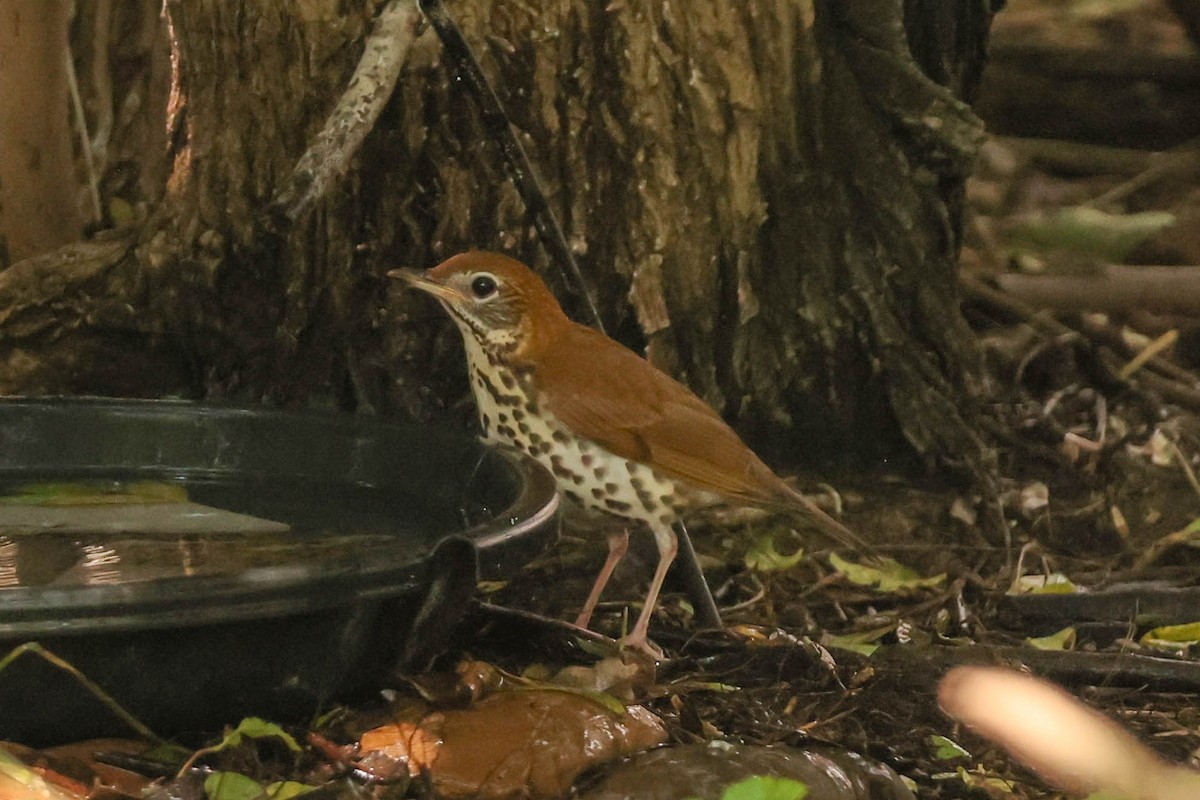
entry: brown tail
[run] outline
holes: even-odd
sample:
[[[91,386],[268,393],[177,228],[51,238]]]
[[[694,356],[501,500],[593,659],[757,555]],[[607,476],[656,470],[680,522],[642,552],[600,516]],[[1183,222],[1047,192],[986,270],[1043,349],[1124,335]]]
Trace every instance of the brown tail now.
[[[843,545],[864,554],[877,554],[876,548],[820,509],[799,492],[781,481],[782,485],[786,488],[787,499],[780,503],[780,509],[791,513],[809,523],[831,538]]]

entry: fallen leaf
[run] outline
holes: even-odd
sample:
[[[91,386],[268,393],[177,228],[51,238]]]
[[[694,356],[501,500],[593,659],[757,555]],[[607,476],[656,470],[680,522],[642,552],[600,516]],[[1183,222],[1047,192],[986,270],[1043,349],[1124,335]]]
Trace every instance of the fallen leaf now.
[[[873,559],[871,564],[860,564],[846,561],[833,552],[829,557],[831,565],[853,583],[863,586],[874,587],[885,593],[908,589],[932,588],[942,585],[947,577],[944,573],[928,578],[922,577],[913,570],[888,557],[880,557]]]
[[[937,760],[944,761],[962,758],[970,758],[970,753],[960,745],[949,738],[939,735],[934,734],[929,736],[929,742],[935,748],[934,757]]]
[[[1009,228],[1009,240],[1013,245],[1029,247],[1045,251],[1061,250],[1114,262],[1121,262],[1133,248],[1165,227],[1175,222],[1175,216],[1169,212],[1151,211],[1128,214],[1111,214],[1102,210],[1085,206],[1063,208],[1050,214],[1025,219]]]
[[[444,711],[436,728],[442,743],[438,757],[429,771],[437,796],[456,798],[560,797],[568,790],[577,775],[585,769],[652,747],[666,740],[666,729],[656,716],[641,706],[629,706],[621,716],[587,699],[564,691],[501,691],[488,696],[470,709]]]
[[[776,548],[776,532],[767,532],[758,537],[751,545],[743,559],[746,566],[751,569],[761,572],[773,572],[784,571],[793,567],[802,560],[804,553],[803,548],[798,548],[794,553],[785,555]]]
[[[383,726],[364,732],[359,739],[360,760],[368,762],[373,774],[378,772],[378,765],[370,762],[388,759],[403,765],[411,778],[420,774],[421,770],[430,768],[437,758],[441,742],[437,735],[427,728],[412,722],[403,722]]]
[[[1037,649],[1051,651],[1073,650],[1076,642],[1076,631],[1074,627],[1068,627],[1044,637],[1031,637],[1025,639],[1025,643]]]

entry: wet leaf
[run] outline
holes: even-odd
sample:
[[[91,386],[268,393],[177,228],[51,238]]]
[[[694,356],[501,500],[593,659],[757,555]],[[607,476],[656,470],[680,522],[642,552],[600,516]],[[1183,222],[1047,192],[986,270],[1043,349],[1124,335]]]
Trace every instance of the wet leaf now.
[[[1076,630],[1071,626],[1044,637],[1031,637],[1025,639],[1025,643],[1041,650],[1054,651],[1073,650],[1076,642]]]
[[[762,572],[775,572],[782,571],[792,568],[802,560],[804,553],[802,546],[789,556],[782,553],[776,547],[776,534],[772,532],[767,532],[757,538],[752,544],[742,560],[748,568]]]
[[[360,736],[359,749],[363,760],[385,758],[402,764],[410,776],[416,776],[424,769],[431,767],[438,756],[438,749],[441,743],[436,735],[411,722],[402,722],[398,724],[382,726],[365,732]]]
[[[888,557],[880,557],[872,560],[872,565],[851,563],[832,553],[829,558],[831,565],[853,583],[863,586],[874,587],[885,593],[906,590],[937,587],[945,582],[946,577],[944,573],[926,578],[922,577],[913,570]]]
[[[960,745],[949,738],[939,735],[934,734],[929,736],[929,742],[934,748],[934,758],[941,761],[952,760],[960,758],[971,758],[970,753]]]
[[[83,795],[74,795],[51,784],[40,774],[4,748],[0,746],[0,798],[32,798],[36,800],[72,800]]]
[[[661,720],[641,706],[629,706],[620,716],[595,703],[566,691],[501,691],[489,695],[469,709],[443,711],[424,725],[441,740],[440,752],[429,773],[438,797],[450,798],[504,798],[520,796],[561,797],[582,770],[655,746],[667,738]]]
[[[43,771],[50,769],[62,775],[68,775],[88,788],[88,798],[110,798],[123,796],[142,798],[151,787],[153,779],[143,774],[108,763],[108,756],[128,755],[143,760],[148,747],[144,741],[128,739],[92,739],[79,741],[40,750],[36,763]],[[164,774],[174,772],[183,759],[173,761],[174,766],[162,764]],[[96,760],[99,753],[105,754],[105,761]],[[0,790],[0,798],[5,796]]]
[[[1015,245],[1028,247],[1038,250],[1061,250],[1115,262],[1122,261],[1133,248],[1165,227],[1175,222],[1175,216],[1169,212],[1153,211],[1129,214],[1112,214],[1092,207],[1077,206],[1064,208],[1050,214],[1025,220],[1012,227],[1009,232],[1010,242]]]

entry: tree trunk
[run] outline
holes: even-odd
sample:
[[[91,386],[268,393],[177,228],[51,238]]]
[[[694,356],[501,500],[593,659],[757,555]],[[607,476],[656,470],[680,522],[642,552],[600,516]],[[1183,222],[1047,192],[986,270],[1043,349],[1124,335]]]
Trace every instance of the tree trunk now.
[[[992,2],[952,4],[893,0],[720,0],[691,4],[560,0],[539,5],[460,0],[450,6],[511,116],[594,289],[609,331],[683,379],[756,439],[769,429],[807,453],[856,451],[876,458],[908,453],[986,474],[989,452],[970,424],[976,349],[958,311],[953,269],[959,243],[962,184],[983,131],[963,101],[977,83]],[[171,116],[174,165],[163,202],[135,234],[62,264],[25,261],[0,274],[0,391],[77,391],[252,398],[427,416],[466,395],[460,343],[447,320],[428,301],[389,289],[381,274],[398,265],[424,267],[467,247],[506,250],[555,279],[470,98],[453,82],[430,33],[416,40],[398,89],[344,179],[291,225],[268,212],[353,70],[380,2],[288,0],[270,4],[167,0],[176,69]]]
[[[0,266],[76,241],[82,233],[82,216],[77,202],[78,190],[73,168],[72,144],[68,110],[68,31],[72,7],[68,0],[10,0],[0,6],[0,110],[0,193]]]

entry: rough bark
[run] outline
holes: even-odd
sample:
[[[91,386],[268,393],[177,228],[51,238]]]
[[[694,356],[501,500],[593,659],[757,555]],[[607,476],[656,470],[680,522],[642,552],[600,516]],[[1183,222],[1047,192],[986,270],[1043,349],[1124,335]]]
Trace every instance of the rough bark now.
[[[976,84],[992,6],[983,0],[953,5],[885,0],[848,4],[835,0],[720,0],[691,4],[559,0],[539,5],[462,0],[452,8],[508,108],[595,289],[609,330],[682,378],[744,428],[790,432],[806,449],[901,451],[986,472],[987,452],[969,423],[975,348],[958,312],[952,269],[957,251],[961,188],[982,128],[961,100]],[[379,3],[365,0],[234,5],[215,0],[167,0],[177,57],[174,166],[164,201],[130,243],[84,280],[65,278],[24,306],[62,308],[59,321],[23,328],[0,319],[0,390],[130,390],[81,357],[54,380],[64,333],[127,344],[132,365],[160,356],[159,381],[186,395],[260,397],[286,402],[320,402],[422,416],[463,393],[460,344],[438,311],[418,298],[388,294],[382,272],[397,265],[426,266],[467,247],[502,249],[533,263],[555,282],[471,102],[448,79],[435,39],[420,40],[391,103],[341,184],[292,226],[272,224],[265,211],[342,90]],[[0,275],[0,292],[22,295],[17,276],[42,269],[27,263]]]

